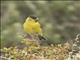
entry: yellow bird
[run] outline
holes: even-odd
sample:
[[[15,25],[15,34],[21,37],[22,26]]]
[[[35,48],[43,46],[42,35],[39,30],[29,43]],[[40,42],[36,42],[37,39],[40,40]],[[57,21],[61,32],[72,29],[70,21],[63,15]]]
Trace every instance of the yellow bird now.
[[[23,25],[23,27],[24,31],[29,34],[37,34],[40,40],[45,39],[43,40],[47,40],[43,37],[42,29],[37,17],[33,16],[29,16],[29,18],[28,16]]]

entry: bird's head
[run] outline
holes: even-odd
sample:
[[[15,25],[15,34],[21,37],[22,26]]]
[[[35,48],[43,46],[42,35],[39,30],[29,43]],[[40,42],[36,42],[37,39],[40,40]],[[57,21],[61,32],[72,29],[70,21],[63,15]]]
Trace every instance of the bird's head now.
[[[38,17],[34,16],[30,16],[28,17],[36,22],[38,22],[39,18],[38,20]]]

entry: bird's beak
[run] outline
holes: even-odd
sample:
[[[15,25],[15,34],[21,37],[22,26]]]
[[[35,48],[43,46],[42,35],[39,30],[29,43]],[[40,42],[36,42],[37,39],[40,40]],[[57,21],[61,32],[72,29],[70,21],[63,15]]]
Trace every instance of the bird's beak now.
[[[35,23],[36,22],[40,19],[36,18],[38,19],[35,19]]]

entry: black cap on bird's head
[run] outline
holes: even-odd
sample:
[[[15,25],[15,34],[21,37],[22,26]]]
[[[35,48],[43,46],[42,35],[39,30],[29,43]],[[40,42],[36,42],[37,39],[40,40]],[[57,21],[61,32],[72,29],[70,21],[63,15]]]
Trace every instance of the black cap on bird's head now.
[[[39,20],[37,16],[28,16],[33,19],[37,22]]]

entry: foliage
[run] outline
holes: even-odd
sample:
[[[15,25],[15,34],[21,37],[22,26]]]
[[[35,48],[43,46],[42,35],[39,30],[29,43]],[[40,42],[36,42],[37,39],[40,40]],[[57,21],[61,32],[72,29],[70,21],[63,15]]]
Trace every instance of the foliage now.
[[[11,44],[13,46],[17,44],[19,44],[19,39],[17,35],[18,33],[22,34],[23,31],[20,31],[24,28],[22,28],[22,24],[23,24],[27,16],[31,15],[35,15],[39,17],[40,20],[39,21],[41,24],[43,28],[43,32],[45,36],[46,35],[49,39],[50,37],[50,41],[53,42],[58,43],[62,43],[68,40],[73,40],[75,36],[79,33],[80,33],[80,26],[79,28],[80,24],[80,1],[1,1],[1,38],[2,44],[1,42],[2,47],[7,46],[8,44],[8,48]]]
[[[47,59],[52,60],[50,59],[59,60],[65,60],[63,59],[67,58],[69,51],[68,53],[68,49],[70,49],[70,46],[69,48],[68,44],[63,45],[63,46],[60,44],[54,46],[53,44],[50,46],[45,46],[47,47],[41,46],[40,46],[33,41],[27,40],[22,40],[21,43],[24,43],[26,46],[24,48],[20,49],[21,47],[20,48],[16,46],[15,47],[11,47],[7,48],[5,46],[2,50],[1,48],[2,54],[3,55],[8,58],[10,57],[11,59],[16,60],[39,60],[37,59],[41,60],[43,59]]]
[[[77,51],[79,54],[79,50],[78,49],[76,50],[73,49],[75,43],[76,45],[76,49],[77,47],[77,43],[80,43],[80,40],[77,39],[80,39],[78,36],[75,40],[75,41],[71,46],[71,44],[67,42],[63,44],[56,44],[54,45],[52,44],[48,46],[42,46],[37,43],[36,40],[31,40],[27,38],[28,39],[25,39],[21,40],[21,43],[25,45],[23,46],[17,46],[6,48],[5,46],[2,50],[1,48],[2,57],[3,56],[7,58],[9,58],[13,60],[64,60],[68,58],[69,57],[69,53],[72,52],[72,54],[76,53],[73,51]],[[80,59],[80,57],[77,57],[76,60]],[[72,55],[71,55],[72,57],[74,56]]]

